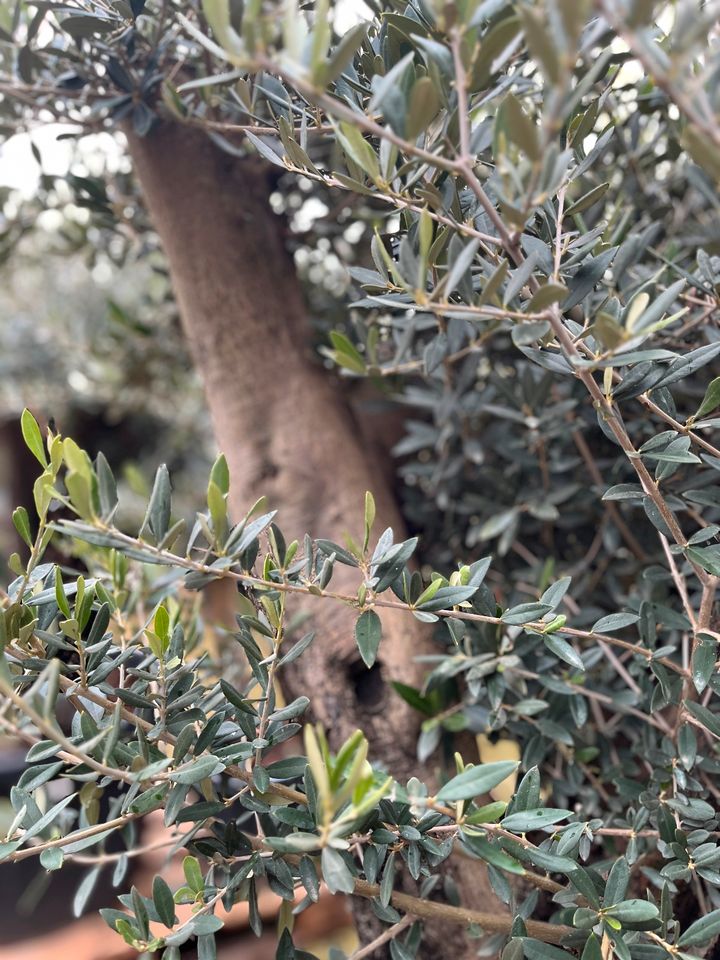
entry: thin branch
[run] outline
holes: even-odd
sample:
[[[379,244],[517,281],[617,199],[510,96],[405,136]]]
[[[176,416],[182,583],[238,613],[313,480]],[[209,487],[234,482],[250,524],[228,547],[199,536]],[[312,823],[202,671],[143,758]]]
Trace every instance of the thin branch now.
[[[385,930],[380,935],[370,942],[352,953],[347,960],[361,960],[372,955],[378,948],[393,940],[409,926],[414,922],[414,918],[410,913],[401,919],[401,920]]]
[[[717,576],[709,576],[707,581],[704,586],[702,594],[700,611],[698,616],[697,629],[701,631],[706,630],[710,628],[712,615],[717,591],[720,580]]]
[[[293,593],[321,598],[329,598],[358,608],[357,596],[321,589],[314,585],[295,584],[284,581],[271,581],[227,568],[219,568],[174,554],[169,551],[155,547],[112,528],[97,524],[98,530],[109,533],[117,540],[145,551],[174,566],[206,574],[219,579],[230,579],[236,582],[273,591]],[[566,635],[595,642],[599,640],[632,652],[649,660],[654,659],[654,651],[610,635],[563,626],[559,633]],[[501,617],[470,613],[461,609],[440,609],[432,612],[439,617],[500,625],[504,623]],[[412,614],[412,607],[399,601],[386,600],[376,596],[369,605],[380,608],[398,609]],[[671,670],[684,675],[684,669],[666,657],[657,660]],[[547,625],[538,620],[523,625],[524,629],[542,633]],[[71,525],[65,530],[65,526],[72,522],[61,520],[56,528],[73,536]]]
[[[616,503],[610,500],[605,500],[601,502],[627,546],[638,560],[643,563],[647,562],[647,557],[643,549],[627,525],[618,508]],[[572,437],[575,444],[584,461],[594,483],[599,487],[604,487],[603,479],[596,461],[580,429],[572,429]]]
[[[476,924],[488,933],[509,933],[514,922],[513,917],[496,912],[488,913],[417,898],[403,893],[394,892],[391,897],[391,905],[420,919],[439,919],[463,925]],[[557,945],[573,932],[573,928],[558,924],[552,924],[539,921],[525,920],[528,937]],[[380,886],[356,879],[353,894],[373,899],[380,895]]]
[[[4,679],[0,677],[0,691],[6,697],[31,720],[34,725],[50,739],[63,748],[66,756],[70,757],[75,764],[87,766],[96,772],[113,780],[120,780],[129,784],[134,784],[137,778],[134,774],[108,766],[97,761],[68,739],[58,727],[48,721],[35,711],[26,700],[16,693]]]
[[[334,116],[350,123],[357,128],[377,138],[386,140],[401,149],[406,153],[434,167],[454,173],[459,172],[460,168],[456,161],[424,149],[409,142],[389,128],[378,123],[365,114],[351,108],[345,103],[317,88],[296,74],[290,74],[268,56],[261,54],[256,57],[255,66],[279,77],[292,85],[296,91],[310,102],[320,107],[330,116]]]
[[[694,608],[691,603],[688,595],[686,582],[684,577],[678,568],[666,537],[660,534],[660,539],[668,564],[674,584],[682,602],[683,607],[693,629],[697,628]]]
[[[68,835],[38,844],[15,852],[4,858],[9,861],[17,862],[40,854],[45,850],[69,845],[94,836],[122,828],[130,822],[147,815],[144,813],[129,813],[114,819],[96,824],[90,827],[76,831]]]

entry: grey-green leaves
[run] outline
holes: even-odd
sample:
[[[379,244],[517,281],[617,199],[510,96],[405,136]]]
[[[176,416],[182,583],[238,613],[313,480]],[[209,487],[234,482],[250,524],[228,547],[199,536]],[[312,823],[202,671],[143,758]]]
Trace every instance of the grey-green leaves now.
[[[66,424],[107,409],[113,385],[127,383],[109,412],[128,423],[126,447],[105,457],[40,425],[26,410],[19,426],[37,477],[15,496],[9,574],[0,591],[0,730],[30,746],[3,813],[3,863],[35,855],[47,871],[87,858],[75,904],[80,911],[108,865],[121,899],[104,917],[135,952],[178,960],[180,948],[211,960],[226,909],[240,901],[259,935],[268,889],[279,904],[278,960],[297,957],[291,918],[321,891],[368,893],[394,960],[416,956],[439,890],[452,896],[444,865],[460,845],[512,910],[478,926],[502,934],[506,960],[647,959],[696,950],[720,932],[713,909],[720,901],[716,744],[720,736],[717,611],[720,552],[718,153],[720,57],[713,4],[588,3],[583,0],[433,0],[371,4],[370,22],[340,32],[350,4],[324,0],[127,4],[16,4],[0,35],[12,75],[3,87],[3,131],[45,119],[48,106],[73,121],[91,104],[93,125],[129,124],[140,190],[130,189],[124,163],[42,180],[40,193],[4,203],[2,267],[20,238],[22,273],[47,268],[43,205],[84,262],[101,261],[111,289],[128,254],[148,260],[109,308],[109,331],[65,281],[30,312],[5,283],[7,342],[2,361],[5,414],[18,397]],[[150,896],[125,883],[143,818],[155,810],[188,850],[182,887],[156,878]],[[165,268],[184,301],[184,318],[228,452],[247,469],[230,501],[228,462],[220,455],[197,483],[200,453],[213,445],[176,334]],[[375,465],[379,416],[397,410],[397,472]],[[301,334],[303,302],[338,376],[312,363],[315,346]],[[243,486],[263,479],[283,503],[236,503]],[[330,650],[338,622],[353,632],[347,660]],[[147,458],[164,449],[184,473],[171,478]],[[398,902],[396,889],[405,874],[421,903]],[[230,602],[216,618],[212,599],[227,590]],[[509,882],[524,873],[521,903]],[[159,264],[153,219],[168,263]]]
[[[524,833],[531,830],[545,828],[556,824],[569,816],[569,812],[559,809],[543,808],[525,810],[510,815],[501,820],[501,825],[506,829],[512,832]]]
[[[157,470],[145,517],[140,532],[141,537],[150,535],[155,543],[160,543],[168,531],[170,525],[171,495],[170,477],[167,466],[163,464]]]
[[[720,405],[720,377],[712,380],[707,388],[703,399],[697,410],[688,421],[689,424],[701,419],[714,410]]]
[[[682,949],[689,947],[698,946],[706,943],[715,937],[720,933],[720,910],[714,910],[694,922],[683,932],[678,941],[678,946]]]
[[[374,610],[364,610],[356,622],[355,629],[355,637],[358,649],[365,664],[369,669],[375,662],[382,635],[382,626],[380,618]]]
[[[518,766],[517,762],[509,761],[496,762],[469,767],[454,777],[443,786],[436,796],[437,801],[451,802],[471,799],[494,788],[514,772]]]
[[[718,641],[717,637],[701,630],[696,636],[692,652],[691,667],[693,682],[698,693],[702,693],[707,686],[716,668]]]
[[[352,893],[354,888],[353,876],[342,854],[339,851],[326,846],[321,853],[321,866],[323,878],[331,893]]]
[[[224,764],[215,756],[207,755],[199,757],[195,760],[174,771],[169,774],[171,780],[181,784],[195,784],[219,772],[224,768]]]
[[[529,159],[536,161],[540,159],[540,146],[535,125],[525,112],[516,97],[512,94],[508,94],[503,101],[496,122],[502,125],[510,139],[525,152]]]
[[[155,876],[152,888],[152,897],[155,908],[162,923],[168,928],[172,928],[176,922],[175,909],[175,905],[172,892],[164,879],[160,876]]]

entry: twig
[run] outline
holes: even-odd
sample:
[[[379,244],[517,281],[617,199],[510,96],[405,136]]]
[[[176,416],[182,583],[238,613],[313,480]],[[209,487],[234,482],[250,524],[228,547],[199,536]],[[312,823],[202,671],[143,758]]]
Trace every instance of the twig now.
[[[69,845],[96,835],[122,828],[128,823],[147,815],[144,813],[129,813],[112,820],[106,821],[61,837],[20,850],[16,851],[5,858],[6,860],[16,862],[41,854],[44,850]]]
[[[47,721],[41,716],[0,677],[0,691],[22,711],[40,731],[64,749],[65,754],[75,764],[88,766],[97,773],[115,780],[120,780],[129,784],[134,784],[137,778],[134,774],[108,766],[97,761],[74,744],[55,726]]]
[[[647,561],[645,552],[625,522],[616,504],[609,500],[602,500],[604,508],[611,518],[615,526],[628,547],[637,559],[643,563]],[[603,480],[596,462],[582,433],[579,429],[573,429],[572,435],[573,440],[584,461],[594,483],[599,487],[604,486]]]
[[[417,898],[403,893],[394,892],[391,897],[392,905],[420,919],[439,919],[464,925],[477,924],[487,932],[494,933],[509,933],[514,922],[511,916],[498,913],[488,913]],[[560,944],[562,940],[573,932],[572,928],[559,924],[552,924],[539,921],[525,920],[528,937],[552,944]],[[380,895],[380,886],[356,879],[353,894],[372,899]]]
[[[697,628],[694,609],[690,601],[685,580],[678,568],[666,537],[660,534],[660,539],[668,564],[674,584],[682,602],[683,607],[693,629]]]
[[[206,574],[219,579],[230,579],[236,582],[265,589],[271,591],[293,593],[320,598],[329,598],[358,608],[357,596],[319,589],[317,586],[267,580],[227,568],[219,568],[174,554],[169,551],[158,548],[104,525],[96,524],[98,530],[110,534],[118,541],[142,550],[175,566]],[[654,659],[654,651],[613,636],[564,626],[559,632],[566,635],[595,642],[599,640],[632,652],[649,660]],[[470,613],[461,609],[441,609],[432,612],[439,617],[500,625],[504,622],[501,617]],[[371,605],[375,607],[402,610],[410,614],[413,608],[403,602],[374,597]],[[657,660],[671,670],[684,676],[685,672],[682,667],[665,657]],[[542,632],[548,624],[534,621],[524,625],[524,629]],[[71,522],[63,520],[58,523],[56,528],[73,536]]]
[[[396,938],[404,930],[414,922],[414,917],[410,914],[408,914],[398,922],[388,928],[371,942],[353,952],[347,960],[360,960],[373,954],[376,949]]]

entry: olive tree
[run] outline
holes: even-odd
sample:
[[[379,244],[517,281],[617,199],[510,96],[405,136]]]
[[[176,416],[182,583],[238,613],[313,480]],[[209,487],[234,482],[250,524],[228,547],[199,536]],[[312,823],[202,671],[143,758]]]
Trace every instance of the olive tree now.
[[[223,908],[245,899],[257,930],[257,885],[266,882],[282,900],[278,957],[304,956],[292,943],[292,916],[317,898],[320,883],[371,907],[358,913],[364,956],[450,956],[502,950],[505,959],[552,960],[569,952],[586,960],[697,956],[720,932],[718,821],[717,588],[720,571],[720,451],[712,442],[720,400],[717,229],[720,146],[716,5],[504,0],[375,4],[373,20],[335,37],[329,6],[208,0],[203,4],[43,4],[13,26],[19,76],[5,81],[7,121],[47,115],[79,124],[122,126],[149,214],[164,248],[191,352],[203,378],[219,444],[203,510],[188,528],[172,512],[169,474],[160,467],[140,531],[118,528],[112,468],[24,414],[24,433],[43,470],[35,488],[37,529],[23,509],[14,515],[30,556],[16,557],[5,603],[4,728],[30,742],[30,766],[12,795],[17,817],[1,851],[8,860],[39,855],[46,870],[89,848],[95,860],[84,889],[108,862],[106,839],[117,830],[132,853],[137,820],[159,807],[185,859],[186,886],[174,891],[158,876],[149,897],[134,889],[105,918],[131,945],[172,958],[195,935],[199,957],[212,957]],[[360,426],[308,348],[307,313],[280,221],[267,212],[271,192],[290,178],[336,203],[367,241],[367,258],[349,268],[357,293],[323,350],[348,382],[362,380],[410,413],[398,444],[404,524]],[[219,580],[238,587],[237,643],[215,663],[200,655],[197,592]],[[36,798],[63,777],[78,790],[46,810]],[[55,721],[60,700],[74,711],[69,730]],[[68,562],[42,562],[51,538]],[[175,920],[179,903],[195,904],[191,920]],[[303,727],[303,747],[277,754]]]

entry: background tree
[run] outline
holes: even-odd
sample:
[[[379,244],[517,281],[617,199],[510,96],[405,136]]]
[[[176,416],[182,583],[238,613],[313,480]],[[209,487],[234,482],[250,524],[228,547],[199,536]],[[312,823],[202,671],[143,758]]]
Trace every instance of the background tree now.
[[[471,3],[386,5],[368,25],[333,39],[326,5],[316,3],[309,26],[294,5],[206,3],[202,12],[171,7],[43,7],[26,26],[18,13],[15,38],[24,40],[6,108],[15,119],[43,106],[64,120],[123,123],[151,216],[163,242],[192,352],[205,380],[218,438],[230,461],[237,516],[261,491],[283,505],[291,529],[331,537],[306,546],[305,573],[291,567],[276,536],[260,577],[253,556],[233,554],[222,541],[224,466],[214,468],[205,533],[223,575],[274,594],[324,592],[331,569],[341,605],[323,604],[317,640],[285,676],[292,694],[310,690],[321,666],[342,682],[314,697],[314,712],[341,740],[359,723],[371,736],[373,755],[404,781],[413,770],[411,706],[425,716],[419,746],[421,760],[439,757],[461,730],[477,734],[482,757],[500,734],[518,747],[527,776],[497,830],[488,811],[470,811],[481,831],[466,830],[465,810],[437,826],[486,863],[497,894],[520,916],[553,911],[537,893],[521,905],[501,873],[527,861],[545,872],[523,876],[559,904],[554,931],[501,921],[498,932],[514,934],[508,951],[548,957],[535,941],[566,937],[594,952],[663,956],[712,938],[717,926],[714,759],[716,674],[717,494],[713,480],[720,454],[709,439],[719,388],[705,368],[717,355],[716,187],[720,136],[714,97],[713,7],[550,3],[546,6]],[[322,193],[347,191],[354,222],[375,219],[369,262],[350,271],[361,292],[343,332],[333,332],[331,356],[347,374],[392,386],[415,413],[396,449],[404,459],[405,517],[425,538],[425,558],[447,569],[457,559],[476,562],[428,585],[403,568],[413,548],[341,546],[344,532],[362,527],[358,506],[367,487],[378,493],[378,520],[402,528],[354,421],[306,350],[305,311],[277,219],[268,216],[268,170],[244,154],[253,150],[275,170],[300,176]],[[390,601],[378,658],[403,700],[356,667],[373,661],[377,634],[372,592],[391,587],[416,616],[410,621]],[[429,808],[448,818],[442,799],[464,801],[499,782],[481,768],[437,793]],[[417,654],[433,652],[429,631],[417,624],[441,617],[454,645],[421,683]],[[324,874],[334,889],[350,889],[354,862],[324,852]],[[313,839],[280,840],[277,853],[327,848],[329,823],[317,814]],[[65,529],[148,558],[142,546],[71,524]],[[499,559],[486,583],[477,544],[495,540]],[[92,488],[96,481],[69,448],[66,465]],[[97,510],[68,490],[75,509],[95,527]],[[417,837],[397,848],[415,877]],[[512,838],[534,827],[551,835],[537,844]],[[388,907],[394,873],[389,870],[376,912]],[[417,948],[415,931],[391,947],[396,953]],[[380,804],[378,816],[418,832],[408,823]],[[166,496],[161,472],[148,518]],[[541,807],[540,780],[557,807]],[[621,853],[618,867],[606,878],[606,860]],[[362,610],[353,638],[352,597]],[[577,819],[559,828],[571,807]]]

